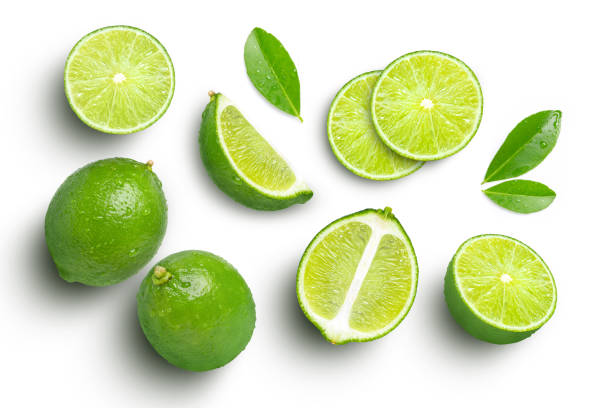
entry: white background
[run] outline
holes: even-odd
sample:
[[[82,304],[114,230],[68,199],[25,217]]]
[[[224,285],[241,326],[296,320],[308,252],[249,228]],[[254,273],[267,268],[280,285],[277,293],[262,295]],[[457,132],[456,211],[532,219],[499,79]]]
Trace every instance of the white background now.
[[[13,2],[3,5],[0,28],[2,46],[0,114],[2,118],[2,231],[0,287],[2,406],[174,406],[178,407],[261,406],[528,406],[562,404],[602,406],[610,403],[610,259],[610,159],[611,31],[606,2],[518,1],[509,2],[431,1],[316,2],[214,1],[182,2],[83,1]],[[441,50],[459,57],[474,69],[483,87],[485,106],[481,128],[467,148],[451,158],[428,164],[412,176],[392,182],[367,181],[350,173],[336,161],[326,140],[325,119],[333,96],[346,81],[363,72],[381,68],[401,54],[420,49]],[[363,208],[391,206],[413,241],[421,270],[416,300],[405,321],[386,337],[370,343],[335,346],[327,343],[303,316],[297,304],[294,287],[297,265],[309,240],[330,221]],[[163,183],[169,206],[169,227],[160,251],[143,272],[120,284],[105,288],[90,288],[61,281],[50,259],[43,238],[43,220],[48,203],[59,184],[73,171],[91,161],[116,156],[155,161],[154,169]],[[187,373],[168,364],[153,351],[140,331],[136,316],[136,291],[145,272],[156,260],[183,249],[205,249],[220,255],[236,266],[251,287],[257,307],[257,325],[251,342],[241,356],[225,367],[208,373]],[[499,347],[470,338],[450,317],[442,296],[443,275],[452,255],[463,240],[480,233],[500,233],[517,237],[537,250],[554,272],[559,295],[556,314],[538,333],[521,343]],[[73,44],[88,31],[111,24],[135,25],[155,35],[169,51],[176,69],[176,90],[170,109],[157,124],[138,134],[123,136],[104,135],[82,125],[66,104],[62,81],[64,61]],[[198,154],[197,133],[210,88],[228,95],[315,191],[312,201],[280,212],[257,212],[235,203],[218,190],[205,173]],[[512,127],[525,116],[544,109],[562,109],[562,132],[554,152],[526,177],[548,184],[559,196],[547,210],[531,215],[514,214],[494,205],[480,191],[480,183],[490,160]],[[300,74],[303,124],[273,107],[250,84],[243,64],[243,44],[253,26],[261,26],[277,36],[289,50]]]

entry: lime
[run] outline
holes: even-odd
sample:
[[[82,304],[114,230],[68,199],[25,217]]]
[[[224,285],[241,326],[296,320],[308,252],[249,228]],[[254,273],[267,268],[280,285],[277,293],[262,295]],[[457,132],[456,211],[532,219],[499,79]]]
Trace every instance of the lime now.
[[[404,55],[391,63],[382,73],[373,90],[371,111],[374,125],[383,142],[398,154],[416,160],[428,161],[441,159],[456,153],[466,146],[478,129],[482,117],[483,101],[481,89],[478,80],[470,68],[461,61],[447,54],[431,51],[419,51]]]
[[[73,47],[66,61],[64,76],[65,92],[71,108],[84,123],[97,130],[108,133],[121,134],[133,133],[145,129],[155,122],[165,113],[172,99],[175,83],[173,66],[170,57],[162,45],[151,35],[137,28],[126,26],[111,26],[96,30],[86,35]]]
[[[405,158],[396,154],[381,141],[372,123],[370,110],[372,89],[380,75],[380,71],[373,71],[358,76],[344,85],[333,100],[328,116],[327,127],[329,143],[337,159],[349,170],[359,176],[370,179],[379,180],[385,180],[396,179],[408,175],[420,168],[424,163]]]
[[[135,274],[154,256],[160,246],[166,230],[167,220],[167,206],[160,181],[152,170],[152,161],[144,164],[126,158],[114,158],[94,162],[78,170],[68,177],[59,188],[50,202],[45,219],[45,235],[48,248],[62,278],[69,282],[78,282],[93,286],[105,286],[117,283]]]
[[[137,297],[139,322],[146,337],[154,348],[162,357],[175,366],[192,371],[200,371],[209,370],[223,366],[235,358],[246,346],[250,340],[255,326],[255,306],[249,287],[236,269],[222,258],[210,253],[202,251],[191,250],[176,253],[165,258],[152,268],[141,284]]]
[[[294,173],[285,161],[252,126],[230,100],[221,94],[210,92],[211,100],[204,111],[199,138],[201,158],[210,176],[218,187],[236,201],[254,209],[265,210],[277,210],[308,201],[314,195],[305,183],[297,179]]]
[[[555,309],[557,297],[554,279],[549,269],[540,256],[528,246],[516,239],[501,235],[481,235],[469,239],[460,246],[450,263],[446,274],[444,292],[449,309],[453,317],[468,333],[479,339],[498,344],[513,343],[527,338],[549,320]]]
[[[395,328],[407,314],[413,302],[416,293],[418,273],[417,260],[409,238],[399,222],[393,215],[390,208],[383,210],[367,209],[336,220],[319,232],[309,244],[300,262],[297,277],[297,295],[299,303],[306,316],[321,332],[328,341],[339,344],[355,341],[369,341],[383,336]]]

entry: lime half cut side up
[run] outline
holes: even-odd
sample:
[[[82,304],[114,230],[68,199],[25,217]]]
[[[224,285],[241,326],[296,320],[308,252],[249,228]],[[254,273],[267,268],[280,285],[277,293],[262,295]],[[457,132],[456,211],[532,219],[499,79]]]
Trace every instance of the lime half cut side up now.
[[[372,90],[382,71],[373,71],[358,76],[344,85],[333,100],[328,116],[327,127],[329,143],[337,159],[349,170],[359,176],[375,180],[385,180],[396,179],[411,174],[420,168],[424,163],[408,159],[396,154],[381,141],[372,123],[370,108]]]
[[[374,126],[383,142],[398,154],[411,159],[426,161],[437,160],[455,154],[466,146],[475,134],[481,121],[483,106],[482,92],[477,78],[470,68],[461,61],[447,54],[431,51],[419,51],[407,54],[395,60],[383,71],[374,87],[371,103],[372,118]]]
[[[306,316],[321,332],[328,341],[338,344],[354,341],[359,342],[373,340],[383,336],[395,328],[408,313],[416,294],[418,274],[417,260],[409,238],[399,222],[388,209],[382,210],[367,209],[341,218],[331,223],[316,235],[307,248],[299,265],[297,277],[297,295],[299,303]]]
[[[210,92],[211,100],[204,111],[199,137],[201,158],[210,176],[218,187],[236,201],[254,209],[265,210],[277,210],[308,201],[313,194],[306,184],[298,178],[288,164],[245,118],[233,103],[222,94]]]
[[[73,111],[88,126],[105,133],[122,134],[132,133],[145,129],[157,121],[167,110],[173,97],[175,82],[174,70],[170,57],[159,41],[149,34],[137,28],[126,26],[111,26],[99,29],[84,36],[74,47],[67,58],[64,74],[64,83],[66,96]]]
[[[449,265],[446,275],[444,293],[450,312],[457,322],[469,333],[479,339],[498,344],[513,343],[527,338],[548,321],[554,312],[557,298],[555,282],[549,269],[540,256],[528,246],[516,239],[501,235],[481,235],[469,239],[461,245]]]

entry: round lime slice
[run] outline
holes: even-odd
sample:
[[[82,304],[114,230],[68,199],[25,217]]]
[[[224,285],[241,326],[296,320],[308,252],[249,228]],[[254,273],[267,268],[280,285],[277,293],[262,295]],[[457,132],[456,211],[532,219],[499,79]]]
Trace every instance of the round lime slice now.
[[[297,295],[300,306],[307,317],[321,332],[328,341],[338,344],[354,341],[369,341],[383,336],[395,328],[408,313],[416,294],[418,271],[417,260],[409,238],[399,222],[388,209],[382,210],[367,209],[344,217],[334,221],[317,234],[308,246],[299,265],[297,277]]]
[[[476,133],[482,117],[483,101],[481,89],[478,80],[470,68],[461,61],[447,54],[431,51],[420,51],[407,54],[395,60],[383,71],[374,87],[371,102],[373,124],[383,142],[399,155],[415,160],[425,161],[438,160],[456,153],[465,147]]]
[[[313,194],[306,184],[298,178],[288,164],[245,118],[233,103],[224,95],[210,92],[211,100],[204,111],[199,138],[201,158],[210,176],[218,187],[236,201],[254,209],[265,210],[277,210],[308,201]]]
[[[353,79],[343,86],[334,99],[329,111],[327,125],[329,143],[337,159],[349,170],[359,176],[375,180],[385,180],[396,179],[412,173],[420,168],[423,163],[397,155],[380,140],[372,123],[370,108],[372,90],[382,71],[373,71],[361,75]]]
[[[162,45],[151,35],[137,28],[126,26],[111,26],[99,29],[84,36],[74,47],[67,58],[64,74],[65,93],[72,109],[83,122],[94,129],[107,133],[120,134],[133,133],[147,128],[159,119],[166,111],[172,99],[175,83],[173,66],[170,57]]]
[[[528,337],[548,321],[554,312],[557,298],[555,283],[551,272],[540,256],[528,246],[518,240],[502,235],[481,235],[469,239],[462,244],[451,261],[446,274],[444,294],[451,314],[464,329],[476,338],[493,343],[502,344],[517,342]]]

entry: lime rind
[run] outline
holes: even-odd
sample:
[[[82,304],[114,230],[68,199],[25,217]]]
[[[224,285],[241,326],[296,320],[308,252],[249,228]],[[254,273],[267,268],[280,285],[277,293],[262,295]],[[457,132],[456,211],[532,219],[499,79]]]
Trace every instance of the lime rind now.
[[[220,93],[212,94],[211,101],[204,111],[200,135],[200,153],[205,166],[210,176],[218,187],[236,201],[251,208],[262,210],[277,210],[289,207],[294,204],[303,203],[309,200],[313,194],[305,182],[296,177],[294,183],[289,189],[281,190],[271,190],[256,183],[247,176],[235,163],[224,141],[221,122],[221,115],[227,107],[237,108],[229,99]]]
[[[418,284],[418,264],[411,241],[400,223],[390,212],[385,210],[366,209],[355,213],[347,215],[332,222],[325,227],[311,240],[304,253],[299,264],[296,282],[296,291],[300,307],[307,318],[321,333],[326,340],[334,344],[344,344],[350,342],[367,342],[383,337],[397,327],[407,315],[413,305]],[[411,287],[410,294],[403,308],[393,320],[379,330],[364,332],[349,327],[348,319],[364,279],[368,271],[360,277],[353,277],[358,280],[351,283],[351,287],[345,298],[346,307],[342,308],[332,320],[326,319],[314,313],[308,303],[304,288],[304,282],[306,265],[314,248],[331,232],[351,222],[359,222],[370,226],[372,230],[376,232],[370,239],[378,239],[377,245],[383,235],[387,233],[399,238],[404,242],[410,255],[411,279]],[[340,325],[332,324],[340,321]],[[346,323],[342,320],[346,318]]]
[[[344,85],[338,92],[334,98],[329,111],[327,121],[327,128],[328,140],[336,158],[340,161],[343,166],[353,173],[364,178],[374,180],[392,180],[404,177],[413,173],[422,167],[425,162],[419,161],[413,161],[398,155],[396,157],[396,161],[400,161],[406,164],[402,168],[391,173],[375,173],[355,166],[347,159],[341,150],[337,145],[334,137],[333,124],[333,118],[338,104],[348,90],[355,84],[361,81],[367,80],[374,76],[379,77],[382,71],[378,70],[364,73],[352,79]],[[379,142],[379,138],[375,130],[372,125],[373,136],[376,138],[375,142]],[[366,119],[371,121],[370,113],[368,110]],[[396,154],[389,149],[391,156]],[[381,142],[382,147],[389,148]]]
[[[544,325],[552,316],[556,308],[557,296],[556,287],[553,275],[543,259],[531,248],[522,242],[511,237],[499,234],[484,234],[470,238],[461,245],[449,264],[445,279],[445,297],[451,313],[457,322],[467,331],[475,337],[488,342],[499,344],[513,343],[524,339],[528,337]],[[491,319],[483,314],[472,305],[464,295],[464,290],[457,276],[457,263],[466,249],[477,240],[496,238],[511,241],[515,244],[520,246],[534,256],[546,272],[552,286],[552,301],[546,313],[538,320],[528,325],[520,326],[507,325],[495,320]]]
[[[112,134],[131,134],[145,129],[149,127],[159,120],[166,112],[169,107],[172,100],[175,88],[175,73],[172,61],[165,47],[154,36],[143,30],[132,26],[122,25],[116,25],[99,28],[87,34],[78,41],[71,50],[66,60],[64,72],[64,89],[70,107],[80,120],[88,126],[101,132]],[[154,116],[145,122],[130,128],[120,129],[103,126],[96,122],[89,119],[76,105],[73,100],[69,78],[69,67],[81,46],[87,42],[90,38],[96,35],[109,30],[120,30],[131,31],[143,36],[150,40],[159,50],[164,57],[170,71],[170,88],[165,102]]]
[[[371,112],[373,124],[381,140],[392,150],[401,156],[420,161],[430,161],[443,159],[457,153],[461,150],[466,147],[476,134],[481,122],[483,113],[483,99],[482,90],[478,79],[469,66],[459,59],[451,55],[439,51],[423,50],[408,53],[392,61],[382,72],[379,79],[374,87],[372,94]],[[376,114],[376,97],[382,83],[388,73],[397,65],[407,59],[417,56],[423,56],[426,55],[431,55],[445,58],[456,63],[458,66],[462,67],[472,80],[478,92],[479,104],[479,113],[472,130],[469,135],[464,137],[463,141],[453,148],[437,154],[429,155],[418,155],[397,146],[392,142],[382,129]]]

